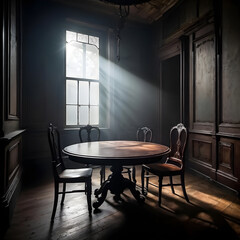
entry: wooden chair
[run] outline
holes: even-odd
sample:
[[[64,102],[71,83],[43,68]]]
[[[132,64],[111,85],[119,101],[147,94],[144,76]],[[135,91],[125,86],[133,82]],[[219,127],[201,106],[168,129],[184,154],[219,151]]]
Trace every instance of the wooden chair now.
[[[65,194],[68,193],[84,192],[87,196],[88,210],[90,215],[92,211],[91,200],[92,185],[91,181],[92,173],[92,169],[90,168],[70,169],[66,169],[62,157],[62,151],[60,141],[60,136],[59,132],[55,126],[54,126],[50,122],[48,130],[48,137],[52,158],[52,166],[54,178],[54,184],[55,188],[54,195],[54,202],[51,220],[53,223],[57,207],[58,199],[58,195],[62,193],[61,205],[64,205]],[[84,183],[84,189],[80,190],[66,191],[66,183]],[[63,184],[62,192],[59,191],[59,184]]]
[[[80,127],[79,132],[79,136],[81,144],[83,142],[91,142],[94,138],[97,141],[101,140],[100,139],[100,129],[98,127],[89,125],[85,125],[87,126]],[[101,166],[100,175],[100,183],[102,186],[102,184],[105,180],[105,166]],[[84,132],[86,133],[85,138],[84,137]],[[95,166],[98,167],[100,166]],[[88,164],[87,166],[89,166]]]
[[[142,193],[147,196],[148,188],[148,184],[152,185],[159,188],[159,199],[158,203],[161,207],[161,195],[163,186],[171,186],[172,192],[175,193],[174,186],[178,186],[181,185],[184,196],[187,202],[189,202],[185,187],[184,176],[184,170],[185,172],[184,163],[184,158],[183,158],[187,137],[187,131],[183,124],[179,123],[178,125],[173,127],[170,131],[170,144],[171,152],[167,158],[165,163],[154,163],[150,164],[142,165],[142,171],[141,175],[142,185]],[[159,186],[149,182],[149,178],[159,176]],[[181,183],[173,183],[172,177],[177,175],[181,176],[180,177]],[[169,184],[162,184],[163,177],[169,176],[170,182]],[[144,184],[146,178],[146,194],[144,191]],[[151,174],[153,175],[149,175],[149,171]],[[144,174],[146,170],[146,175]]]
[[[152,132],[150,128],[146,127],[141,127],[140,129],[139,127],[136,133],[136,137],[137,141],[150,142],[152,141]],[[130,180],[133,179],[133,180],[136,184],[136,171],[135,166],[123,166],[123,172],[121,173],[127,173]],[[132,177],[131,175],[132,172]]]

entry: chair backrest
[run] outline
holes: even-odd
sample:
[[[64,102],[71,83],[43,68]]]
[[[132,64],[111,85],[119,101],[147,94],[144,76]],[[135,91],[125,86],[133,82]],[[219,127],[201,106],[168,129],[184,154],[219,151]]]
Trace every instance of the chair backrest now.
[[[89,125],[85,125],[87,126],[81,127],[80,126],[79,133],[80,142],[84,142],[83,133],[86,132],[87,134],[87,138],[85,142],[90,142],[94,140],[99,141],[100,139],[100,129],[98,127]]]
[[[140,127],[142,128],[138,128],[136,135],[136,137],[138,141],[151,142],[152,140],[152,132],[150,128],[146,127]]]
[[[55,126],[51,123],[50,122],[48,129],[48,139],[50,147],[52,158],[52,163],[54,178],[58,178],[60,172],[62,172],[65,168],[62,158],[62,151],[60,141],[60,136],[59,132]]]
[[[170,130],[170,145],[171,151],[170,156],[178,159],[183,160],[183,157],[186,144],[187,138],[187,131],[183,124],[181,123],[179,123]]]

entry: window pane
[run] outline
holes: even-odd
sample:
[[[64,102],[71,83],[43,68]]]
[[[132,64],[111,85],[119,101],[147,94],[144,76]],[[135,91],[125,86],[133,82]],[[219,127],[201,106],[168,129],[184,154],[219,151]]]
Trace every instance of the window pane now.
[[[99,38],[98,37],[90,36],[89,37],[89,43],[95,45],[98,49],[99,47]]]
[[[92,45],[86,45],[86,78],[91,79],[99,80],[99,49],[96,47]]]
[[[94,125],[98,125],[99,123],[99,107],[97,106],[90,106],[90,124]]]
[[[98,125],[99,123],[99,101],[100,96],[99,91],[100,86],[98,81],[100,73],[99,70],[99,49],[100,41],[99,37],[92,36],[85,34],[70,31],[66,31],[66,125],[85,125],[89,124]],[[93,82],[89,81],[89,79],[98,80]]]
[[[76,33],[75,32],[67,31],[66,32],[66,41],[68,42],[72,41],[76,41]]]
[[[85,81],[80,81],[79,84],[79,104],[82,105],[88,105],[89,103],[89,82]]]
[[[79,109],[79,124],[82,125],[86,125],[90,122],[88,121],[89,119],[89,107],[87,106],[80,106]]]
[[[69,104],[77,104],[77,81],[71,80],[67,80],[66,83],[66,103]]]
[[[91,82],[90,85],[90,105],[99,105],[99,83],[93,82]]]
[[[88,43],[88,35],[78,33],[78,41],[81,42]]]
[[[66,108],[66,124],[69,125],[77,125],[77,106],[71,106],[67,105]]]
[[[69,77],[74,77],[79,78],[83,77],[83,43],[71,42],[66,44],[66,76]]]

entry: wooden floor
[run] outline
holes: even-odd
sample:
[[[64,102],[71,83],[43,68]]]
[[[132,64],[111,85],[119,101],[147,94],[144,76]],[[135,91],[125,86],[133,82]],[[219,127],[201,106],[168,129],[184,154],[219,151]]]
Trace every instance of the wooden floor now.
[[[163,189],[162,204],[160,209],[157,204],[157,189],[151,187],[144,204],[139,205],[128,191],[122,196],[124,201],[120,203],[114,202],[113,195],[109,193],[107,199],[100,208],[100,212],[92,214],[90,218],[88,214],[86,196],[82,193],[70,194],[66,195],[65,203],[62,209],[58,207],[54,224],[50,226],[50,219],[53,201],[53,184],[52,180],[30,184],[24,187],[18,200],[15,210],[11,226],[8,230],[5,236],[4,240],[51,239],[57,240],[68,239],[74,240],[91,239],[107,239],[111,240],[120,239],[172,239],[177,237],[177,239],[239,239],[240,233],[240,201],[235,193],[195,173],[186,173],[186,187],[190,202],[188,204],[182,196],[181,188],[176,187],[176,195],[172,194],[169,187]],[[99,170],[94,168],[93,185],[93,190],[99,186]],[[138,169],[138,183],[140,169]],[[92,201],[94,201],[94,195],[92,195]]]

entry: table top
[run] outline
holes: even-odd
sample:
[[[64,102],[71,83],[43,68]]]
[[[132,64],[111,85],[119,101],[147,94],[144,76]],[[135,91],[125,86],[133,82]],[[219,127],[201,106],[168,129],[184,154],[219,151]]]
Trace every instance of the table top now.
[[[98,141],[94,142],[88,142],[75,144],[68,146],[63,149],[63,153],[69,156],[70,159],[81,163],[85,163],[103,165],[111,165],[115,164],[130,165],[136,165],[146,163],[156,162],[158,158],[167,155],[170,151],[169,147],[155,143],[148,142],[134,141]]]

